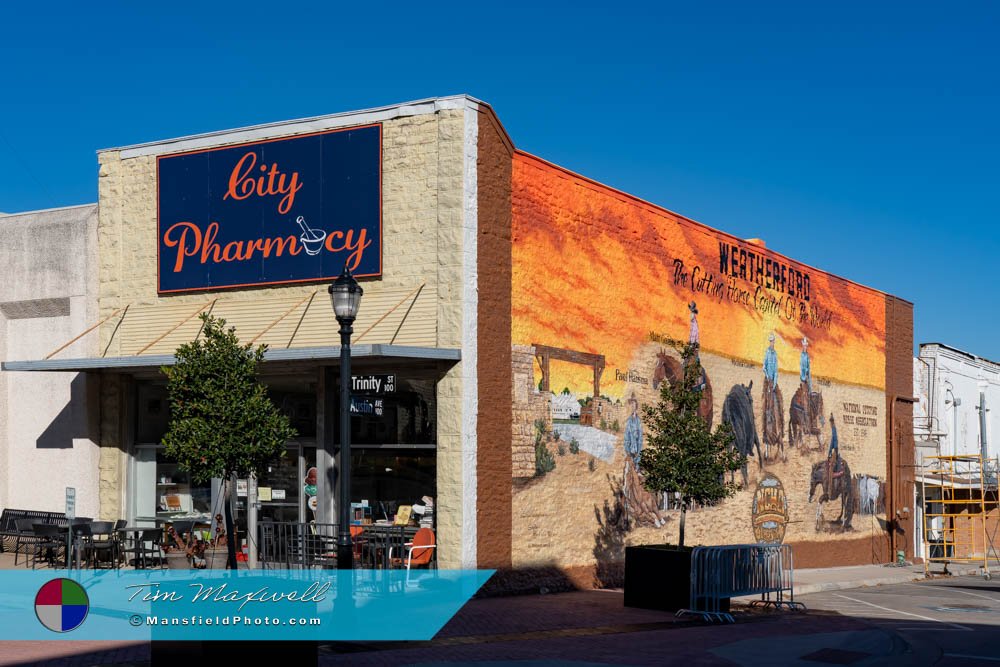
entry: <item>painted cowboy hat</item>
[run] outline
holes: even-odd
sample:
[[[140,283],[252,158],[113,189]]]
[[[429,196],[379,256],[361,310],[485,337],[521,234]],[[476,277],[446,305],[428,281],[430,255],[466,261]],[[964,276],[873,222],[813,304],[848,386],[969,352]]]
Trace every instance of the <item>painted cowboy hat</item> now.
[[[773,343],[775,340],[775,335],[773,331],[769,333],[768,337],[768,341]]]
[[[697,305],[696,307],[696,302],[692,301],[691,301],[688,306],[689,309],[692,313],[697,314],[698,312]]]

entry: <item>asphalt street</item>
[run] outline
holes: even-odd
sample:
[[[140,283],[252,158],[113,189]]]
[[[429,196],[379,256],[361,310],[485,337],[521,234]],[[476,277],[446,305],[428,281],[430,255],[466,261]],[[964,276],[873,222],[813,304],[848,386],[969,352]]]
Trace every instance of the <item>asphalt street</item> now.
[[[796,599],[806,604],[811,614],[830,613],[857,619],[899,636],[911,646],[912,652],[906,661],[912,664],[936,665],[940,667],[988,665],[1000,665],[1000,583],[984,581],[982,577],[965,576],[850,590],[824,592],[800,596]]]

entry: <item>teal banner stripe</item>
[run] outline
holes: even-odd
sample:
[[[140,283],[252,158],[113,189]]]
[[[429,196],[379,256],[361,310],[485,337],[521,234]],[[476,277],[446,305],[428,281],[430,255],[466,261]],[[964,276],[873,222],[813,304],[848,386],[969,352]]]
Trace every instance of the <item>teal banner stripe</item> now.
[[[493,574],[495,570],[432,570],[407,573],[403,570],[279,570],[257,571],[158,570],[87,571],[73,570],[24,571],[0,570],[0,640],[317,640],[427,640],[432,638]],[[86,591],[90,605],[84,622],[71,632],[57,633],[46,628],[36,615],[35,596],[47,582],[62,577],[78,582]]]

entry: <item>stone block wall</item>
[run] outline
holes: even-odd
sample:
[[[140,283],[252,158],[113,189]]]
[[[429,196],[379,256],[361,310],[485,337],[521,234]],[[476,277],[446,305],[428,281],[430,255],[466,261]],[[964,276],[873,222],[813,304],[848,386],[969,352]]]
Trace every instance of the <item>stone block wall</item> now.
[[[547,430],[551,430],[552,424],[550,401],[547,395],[539,393],[534,378],[534,357],[535,351],[532,346],[512,345],[511,362],[513,374],[512,398],[513,410],[512,437],[512,474],[514,478],[529,478],[535,476],[535,421],[544,420]]]

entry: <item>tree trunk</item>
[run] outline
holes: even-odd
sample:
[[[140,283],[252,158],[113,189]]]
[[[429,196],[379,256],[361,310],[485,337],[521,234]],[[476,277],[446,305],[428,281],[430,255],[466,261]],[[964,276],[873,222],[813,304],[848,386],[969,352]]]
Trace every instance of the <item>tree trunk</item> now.
[[[231,503],[232,483],[231,478],[227,478],[224,483],[224,509],[228,556],[227,569],[237,570],[236,549],[236,537],[233,520]]]
[[[679,546],[682,547],[684,546],[684,542],[685,524],[687,504],[686,501],[682,501],[681,506],[681,512],[679,526]]]

